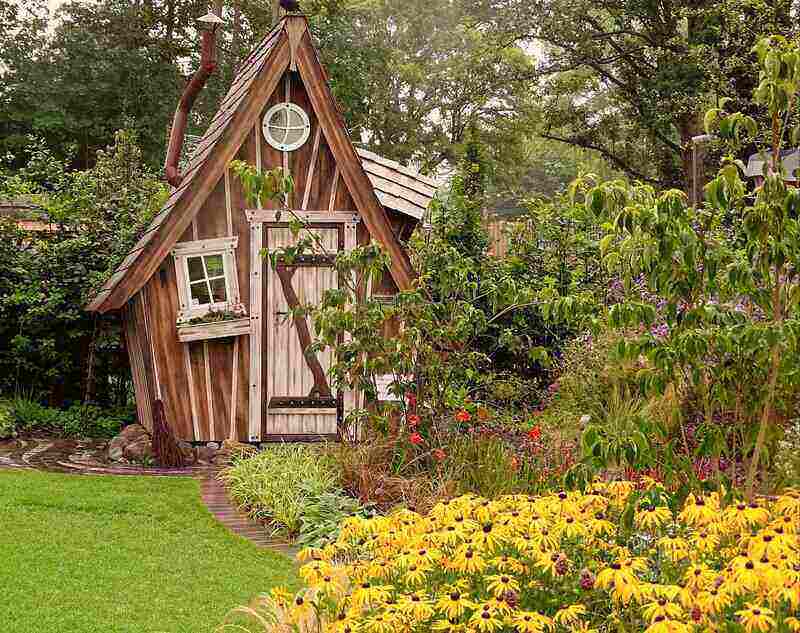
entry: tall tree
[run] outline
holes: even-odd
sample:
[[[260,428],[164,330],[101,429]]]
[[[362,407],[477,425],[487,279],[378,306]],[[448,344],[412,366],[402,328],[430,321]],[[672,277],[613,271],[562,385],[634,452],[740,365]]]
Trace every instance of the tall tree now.
[[[616,0],[481,0],[484,26],[505,34],[509,43],[526,41],[536,48],[542,60],[530,78],[537,83],[541,99],[542,137],[597,151],[617,167],[638,178],[666,186],[688,186],[691,162],[691,138],[701,132],[701,113],[719,97],[728,96],[743,104],[751,94],[754,60],[749,50],[766,33],[792,31],[791,0]]]

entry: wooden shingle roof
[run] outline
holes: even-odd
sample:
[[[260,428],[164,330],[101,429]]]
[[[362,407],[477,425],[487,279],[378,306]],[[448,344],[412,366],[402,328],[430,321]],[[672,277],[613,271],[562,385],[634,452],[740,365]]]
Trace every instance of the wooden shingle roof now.
[[[385,158],[375,153],[358,147],[357,152],[361,159],[362,165],[373,187],[378,198],[384,206],[419,220],[422,219],[439,186],[438,182],[416,171],[397,162]]]

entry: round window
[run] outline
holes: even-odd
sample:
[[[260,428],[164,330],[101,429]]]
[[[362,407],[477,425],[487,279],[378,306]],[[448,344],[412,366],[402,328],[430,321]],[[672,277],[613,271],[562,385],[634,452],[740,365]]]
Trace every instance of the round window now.
[[[302,146],[308,138],[310,133],[310,122],[307,113],[296,105],[288,102],[277,104],[268,110],[263,121],[263,133],[268,143],[273,147],[282,151],[292,151]]]

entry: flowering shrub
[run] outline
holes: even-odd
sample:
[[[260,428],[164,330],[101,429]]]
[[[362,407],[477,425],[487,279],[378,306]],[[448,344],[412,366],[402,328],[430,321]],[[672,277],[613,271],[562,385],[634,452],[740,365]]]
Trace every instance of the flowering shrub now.
[[[263,630],[386,633],[394,631],[511,632],[527,633],[608,630],[660,633],[727,630],[734,631],[800,630],[796,613],[800,605],[800,493],[790,490],[776,500],[725,504],[718,494],[690,494],[681,509],[672,510],[665,491],[651,480],[639,486],[627,481],[596,483],[587,493],[563,492],[541,496],[513,495],[490,500],[468,495],[438,504],[425,516],[403,509],[384,517],[345,520],[337,543],[324,548],[303,550],[299,558],[308,561],[299,571],[307,586],[296,595],[277,589],[250,608]]]

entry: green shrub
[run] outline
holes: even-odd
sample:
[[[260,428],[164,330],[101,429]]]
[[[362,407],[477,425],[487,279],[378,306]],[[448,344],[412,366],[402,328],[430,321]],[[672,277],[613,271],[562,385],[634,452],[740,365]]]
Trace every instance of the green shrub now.
[[[107,410],[95,404],[75,404],[66,410],[47,407],[36,401],[27,398],[17,397],[9,403],[9,411],[14,425],[19,431],[29,434],[39,433],[55,435],[61,437],[77,437],[110,438],[118,434],[124,424],[131,419],[131,415],[123,411]]]
[[[333,490],[309,499],[301,517],[301,524],[298,539],[298,544],[307,547],[322,547],[337,540],[340,532],[340,524],[347,518],[353,516],[368,518],[374,515],[369,508],[364,506],[357,500],[347,495],[342,490]]]
[[[264,450],[253,456],[237,460],[220,474],[221,479],[225,482],[234,500],[254,518],[266,522],[275,532],[294,536],[300,532],[303,514],[309,503],[325,493],[335,490],[339,483],[340,475],[332,459],[317,447],[294,444],[281,444]]]
[[[0,402],[0,440],[7,439],[13,436],[16,429],[14,421],[13,412],[9,403],[5,402]]]

